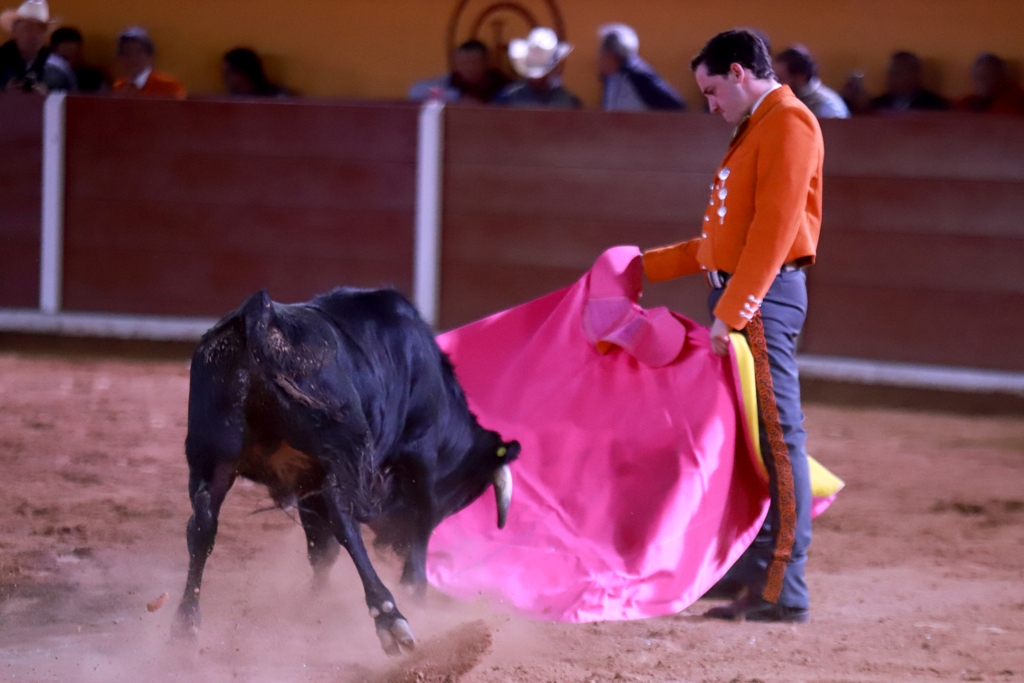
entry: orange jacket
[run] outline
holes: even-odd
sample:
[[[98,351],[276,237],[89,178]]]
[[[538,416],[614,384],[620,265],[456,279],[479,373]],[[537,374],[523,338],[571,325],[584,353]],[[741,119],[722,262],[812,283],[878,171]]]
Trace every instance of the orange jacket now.
[[[802,265],[814,262],[821,221],[824,143],[816,117],[797,98],[787,85],[770,92],[738,131],[715,176],[700,238],[644,252],[644,271],[650,281],[660,281],[709,270],[721,270],[732,274],[713,314],[734,329],[742,330],[755,313],[783,264],[794,261]]]
[[[975,95],[969,95],[955,102],[954,109],[959,111],[978,112],[998,114],[1024,114],[1024,95],[1018,89],[1011,89],[990,100],[984,100]]]
[[[166,97],[180,99],[186,98],[186,91],[182,82],[173,76],[154,69],[150,73],[145,83],[141,89],[137,88],[134,83],[125,78],[118,79],[113,86],[113,91],[123,95],[134,94],[151,97]]]

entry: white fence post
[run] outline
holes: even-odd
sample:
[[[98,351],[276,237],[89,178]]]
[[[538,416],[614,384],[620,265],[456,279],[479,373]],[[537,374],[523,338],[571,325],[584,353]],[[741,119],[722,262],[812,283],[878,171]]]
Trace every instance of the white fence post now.
[[[441,237],[441,212],[443,185],[443,101],[427,101],[419,111],[418,134],[416,190],[414,277],[414,302],[424,319],[435,327],[439,318],[440,296]]]
[[[60,312],[62,293],[64,206],[65,198],[64,186],[65,174],[65,92],[56,92],[48,95],[44,104],[43,127],[43,156],[40,271],[40,310],[48,315]]]

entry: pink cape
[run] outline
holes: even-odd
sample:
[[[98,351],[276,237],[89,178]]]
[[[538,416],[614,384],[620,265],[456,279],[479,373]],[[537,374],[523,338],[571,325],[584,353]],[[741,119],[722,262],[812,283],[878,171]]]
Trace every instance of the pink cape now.
[[[450,355],[471,407],[483,425],[521,443],[522,453],[513,465],[514,493],[506,529],[497,530],[494,496],[485,495],[438,526],[429,543],[428,580],[445,593],[467,601],[486,596],[534,619],[573,622],[633,619],[676,613],[690,605],[718,580],[750,544],[765,518],[769,502],[767,486],[757,473],[739,402],[737,365],[711,351],[707,328],[665,309],[644,310],[636,304],[642,279],[639,249],[618,246],[602,254],[591,271],[572,286],[439,336],[439,344]]]

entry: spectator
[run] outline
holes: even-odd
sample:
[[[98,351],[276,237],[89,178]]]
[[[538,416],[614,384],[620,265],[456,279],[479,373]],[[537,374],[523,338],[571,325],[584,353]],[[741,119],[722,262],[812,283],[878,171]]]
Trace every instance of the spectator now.
[[[818,67],[810,53],[800,45],[786,49],[775,57],[773,67],[779,82],[790,87],[794,93],[811,111],[818,119],[831,118],[850,118],[850,111],[838,93],[824,85],[818,76]]]
[[[526,39],[515,39],[510,42],[508,52],[511,65],[522,78],[506,87],[495,99],[495,103],[508,106],[526,107],[579,108],[581,104],[579,98],[564,87],[561,79],[562,61],[573,50],[573,46],[560,40],[551,28],[539,27],[532,30]]]
[[[182,99],[187,95],[181,80],[154,68],[155,46],[147,31],[140,27],[130,27],[119,34],[116,51],[117,63],[124,76],[115,82],[113,88],[114,92],[123,95],[138,95],[152,97],[166,97]]]
[[[64,59],[51,53],[45,46],[48,32],[51,25],[49,9],[46,0],[28,0],[15,9],[8,9],[0,14],[0,26],[13,37],[0,47],[0,89],[21,90],[45,94],[50,91],[74,91],[77,86],[74,72]]]
[[[1024,113],[1024,95],[1019,87],[1011,78],[1006,63],[996,55],[989,53],[981,53],[972,64],[971,75],[973,93],[956,102],[956,109],[963,111],[1012,114]]]
[[[923,67],[921,61],[916,54],[904,50],[892,54],[887,73],[887,92],[871,101],[872,109],[878,111],[944,110],[949,108],[948,102],[941,96],[925,89],[923,83]]]
[[[687,106],[680,94],[660,77],[638,54],[639,43],[637,33],[630,27],[623,24],[606,24],[599,29],[598,35],[601,40],[598,61],[598,71],[604,87],[602,102],[603,109],[609,111],[684,110]]]
[[[508,82],[505,76],[498,71],[490,68],[488,49],[485,44],[477,40],[470,40],[459,46],[452,55],[452,72],[443,76],[418,82],[411,87],[408,97],[414,100],[423,101],[435,96],[447,102],[462,101],[472,101],[480,103],[490,103]]]
[[[269,97],[285,97],[290,94],[283,88],[270,82],[265,73],[262,61],[256,52],[248,48],[235,48],[225,54],[222,61],[222,78],[225,88],[230,95],[240,96]]]
[[[855,115],[865,114],[871,112],[871,98],[868,94],[864,84],[864,75],[863,71],[857,70],[851,71],[841,91],[842,97],[850,112]]]
[[[79,91],[85,92],[98,92],[106,86],[104,74],[99,70],[85,64],[83,56],[83,37],[78,29],[69,27],[62,27],[53,32],[50,38],[50,51],[64,59],[74,71]]]

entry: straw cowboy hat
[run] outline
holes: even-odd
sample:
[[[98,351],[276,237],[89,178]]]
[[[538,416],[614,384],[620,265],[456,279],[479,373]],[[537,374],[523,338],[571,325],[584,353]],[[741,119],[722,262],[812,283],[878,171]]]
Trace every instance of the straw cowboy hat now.
[[[508,49],[509,59],[512,66],[517,73],[525,78],[536,79],[542,78],[551,72],[574,48],[571,44],[560,41],[557,35],[551,28],[539,27],[532,30],[526,39],[513,39],[510,43]]]
[[[22,20],[32,21],[50,26],[57,22],[51,21],[49,9],[46,0],[27,0],[16,9],[9,9],[0,13],[0,25],[7,33],[11,33],[15,22]]]

